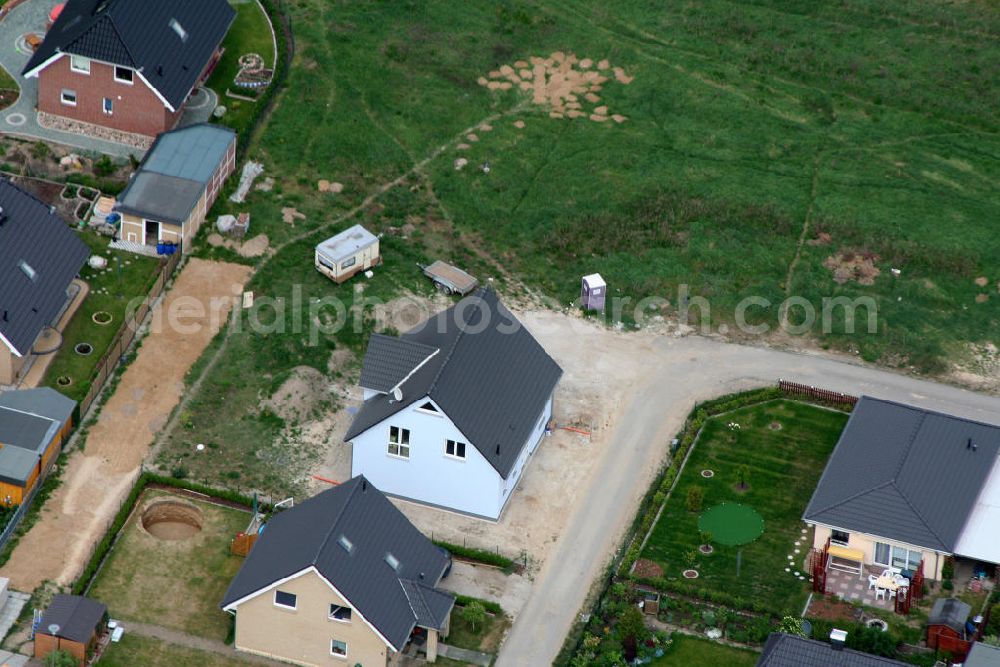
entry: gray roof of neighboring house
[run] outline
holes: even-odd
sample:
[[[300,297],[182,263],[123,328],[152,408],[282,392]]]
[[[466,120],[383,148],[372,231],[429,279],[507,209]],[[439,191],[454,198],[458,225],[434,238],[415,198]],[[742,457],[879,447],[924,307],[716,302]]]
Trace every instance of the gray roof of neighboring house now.
[[[405,378],[420,364],[439,351],[440,349],[402,338],[373,333],[370,337],[362,365],[360,385],[365,388],[385,393],[389,391]]]
[[[230,129],[208,124],[199,124],[170,131],[159,135],[145,157],[142,163],[118,198],[115,209],[122,212],[179,225],[185,221],[197,204],[219,166],[225,158],[236,134]]]
[[[399,402],[384,393],[365,400],[344,438],[350,440],[416,401],[428,396],[436,402],[449,418],[504,478],[508,476],[562,374],[562,370],[527,330],[500,301],[492,288],[485,287],[400,336],[404,340],[439,349],[439,353],[414,372],[401,387],[403,398]]]
[[[975,642],[963,663],[963,667],[1000,667],[1000,647],[992,646],[979,642]]]
[[[942,552],[952,552],[1000,451],[1000,427],[866,396],[857,403],[821,477],[803,517],[806,521],[819,523],[850,531],[858,531]]]
[[[33,474],[40,459],[40,455],[34,451],[14,446],[5,446],[0,449],[0,480],[12,485],[24,487]]]
[[[757,667],[887,667],[904,666],[908,663],[902,662],[845,648],[837,650],[830,643],[781,633],[772,633],[768,638],[761,655],[756,663]]]
[[[349,228],[325,240],[317,245],[316,250],[330,262],[337,263],[349,258],[361,250],[377,242],[378,238],[358,223]]]
[[[76,403],[50,388],[31,389],[0,392],[0,471],[0,479],[9,483],[22,485],[27,481],[48,445],[71,417]]]
[[[49,206],[14,185],[7,178],[0,178],[0,205],[2,212],[0,223],[0,335],[21,355],[28,354],[42,330],[53,322],[65,306],[68,287],[90,255],[90,249],[65,222],[51,213]]]
[[[441,629],[447,619],[454,601],[452,596],[434,589],[448,565],[450,557],[416,529],[402,513],[376,488],[361,475],[273,516],[230,585],[221,604],[225,608],[269,587],[276,582],[312,566],[338,590],[356,610],[398,650],[403,648],[415,626]],[[394,570],[385,560],[389,552],[399,561],[398,569]],[[343,536],[351,543],[350,552],[339,543]]]
[[[87,643],[107,612],[107,608],[104,604],[86,597],[62,594],[57,594],[45,611],[38,629],[39,632],[81,643]],[[54,633],[50,633],[49,626],[58,624],[59,630]]]
[[[62,423],[69,421],[73,414],[77,402],[68,398],[57,391],[48,387],[31,388],[0,392],[0,406],[44,416]]]
[[[175,110],[180,108],[223,39],[237,14],[226,0],[172,0],[168,2],[150,2],[146,0],[68,0],[58,18],[46,34],[43,42],[28,61],[21,74],[35,69],[60,51],[139,70],[145,78]],[[175,21],[184,34],[174,29]]]
[[[946,625],[962,635],[972,610],[970,605],[956,598],[937,598],[928,617],[927,625]]]

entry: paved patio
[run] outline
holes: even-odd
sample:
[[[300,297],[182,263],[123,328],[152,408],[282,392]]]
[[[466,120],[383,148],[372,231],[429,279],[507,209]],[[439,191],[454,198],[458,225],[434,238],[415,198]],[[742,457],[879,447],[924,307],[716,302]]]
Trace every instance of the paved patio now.
[[[875,589],[869,589],[868,575],[880,575],[885,568],[880,566],[876,568],[867,566],[860,580],[857,574],[836,570],[828,570],[826,592],[839,597],[848,602],[852,602],[860,600],[863,604],[892,611],[895,607],[895,600],[886,595],[885,599],[876,599]]]
[[[135,147],[86,135],[43,127],[38,123],[36,110],[37,90],[37,79],[26,79],[19,74],[31,56],[31,49],[25,44],[24,37],[27,33],[45,34],[48,13],[54,4],[54,0],[27,0],[0,18],[0,65],[13,77],[20,87],[21,94],[14,104],[0,112],[0,133],[36,140],[58,143],[84,152],[104,154],[119,158],[125,158],[132,154],[141,159],[144,151]],[[208,120],[218,101],[215,93],[207,89],[199,89],[188,104],[178,126],[188,125]]]

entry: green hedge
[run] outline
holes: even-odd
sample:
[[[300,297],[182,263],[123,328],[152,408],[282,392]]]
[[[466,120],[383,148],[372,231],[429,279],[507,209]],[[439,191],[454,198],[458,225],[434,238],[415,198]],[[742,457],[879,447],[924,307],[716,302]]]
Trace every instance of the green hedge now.
[[[72,587],[72,594],[82,595],[87,589],[96,575],[98,570],[120,531],[122,530],[141,494],[152,483],[187,490],[208,496],[244,505],[251,506],[253,499],[230,490],[220,490],[207,486],[149,472],[142,472],[114,518],[107,531],[96,547],[85,568]]]
[[[452,544],[444,541],[434,540],[436,545],[445,549],[453,555],[462,559],[477,562],[502,568],[509,571],[515,564],[513,560],[494,552]]]
[[[232,128],[238,133],[238,150],[241,155],[245,152],[256,130],[268,113],[278,92],[285,86],[289,64],[294,54],[294,45],[290,20],[279,8],[280,0],[259,0],[272,26],[277,44],[276,60],[271,81],[255,104],[257,105],[256,113],[249,117],[247,121]]]
[[[504,615],[504,611],[498,603],[473,597],[456,594],[455,606],[466,606],[473,602],[479,602],[487,612],[497,615]]]

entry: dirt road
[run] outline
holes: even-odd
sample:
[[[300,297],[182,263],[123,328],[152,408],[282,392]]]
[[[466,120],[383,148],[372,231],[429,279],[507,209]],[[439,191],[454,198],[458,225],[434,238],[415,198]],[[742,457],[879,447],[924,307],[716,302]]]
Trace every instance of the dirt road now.
[[[610,446],[604,448],[599,464],[588,478],[579,480],[582,491],[567,525],[539,571],[530,596],[505,641],[496,664],[500,667],[544,666],[552,663],[578,614],[589,590],[619,543],[624,529],[630,523],[643,493],[665,455],[669,439],[676,433],[694,402],[724,393],[772,383],[779,377],[853,394],[865,394],[902,401],[1000,424],[1000,399],[857,364],[850,360],[827,355],[799,353],[730,344],[699,337],[675,337],[646,332],[621,334],[550,311],[518,315],[559,363],[596,360],[602,369],[614,368],[613,381],[621,390],[618,417],[609,434]]]
[[[71,582],[79,573],[132,485],[156,432],[163,426],[183,392],[185,375],[223,323],[222,308],[211,301],[240,294],[251,267],[193,259],[188,262],[153,315],[154,326],[143,340],[137,355],[87,435],[85,449],[74,451],[63,472],[63,482],[43,508],[39,520],[20,541],[0,575],[9,577],[13,588],[30,592],[47,579],[63,585]],[[174,313],[183,327],[166,326],[168,313]],[[158,316],[165,326],[155,326]]]

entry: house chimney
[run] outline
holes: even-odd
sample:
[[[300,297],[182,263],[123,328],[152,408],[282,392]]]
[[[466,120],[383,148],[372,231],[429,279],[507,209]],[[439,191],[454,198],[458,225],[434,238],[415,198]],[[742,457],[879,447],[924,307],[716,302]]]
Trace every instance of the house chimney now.
[[[838,651],[843,650],[846,642],[847,632],[839,629],[833,629],[830,634],[830,642],[833,649]]]

